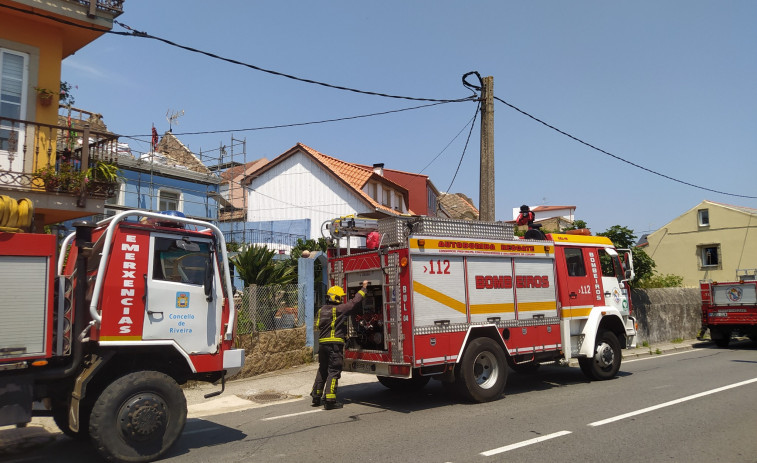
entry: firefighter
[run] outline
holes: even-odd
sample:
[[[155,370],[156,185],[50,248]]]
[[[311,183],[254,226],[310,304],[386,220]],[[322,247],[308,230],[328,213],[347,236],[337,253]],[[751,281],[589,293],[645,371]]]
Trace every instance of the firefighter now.
[[[319,366],[311,394],[312,400],[312,406],[317,407],[323,403],[325,410],[342,408],[343,404],[336,400],[337,382],[341,375],[343,364],[344,346],[347,333],[347,318],[355,307],[362,301],[366,293],[368,281],[364,280],[361,288],[351,300],[343,303],[345,292],[340,286],[332,286],[327,293],[329,300],[316,314],[315,325],[316,331],[319,335],[319,350],[318,354]]]
[[[535,215],[526,204],[520,207],[520,213],[516,220],[516,225],[522,226],[527,224],[528,228],[523,238],[525,239],[546,240],[544,233],[540,229],[542,224],[534,224]]]

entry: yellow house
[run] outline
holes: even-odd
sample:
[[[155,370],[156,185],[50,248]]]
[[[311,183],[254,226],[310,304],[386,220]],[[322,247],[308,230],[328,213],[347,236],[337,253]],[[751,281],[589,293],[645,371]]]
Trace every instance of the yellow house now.
[[[58,115],[62,60],[96,39],[112,28],[114,19],[123,12],[123,0],[3,0],[0,5],[0,194],[16,199],[26,197],[33,200],[35,208],[34,227],[39,230],[44,225],[96,214],[102,211],[105,196],[75,185],[62,190],[60,186],[47,189],[39,175],[40,169],[47,169],[51,177],[60,177],[60,155],[65,150],[77,172],[81,172],[100,159],[117,139],[113,136],[86,130],[74,132],[59,124]],[[70,174],[66,179],[79,177]]]
[[[709,279],[716,281],[737,281],[737,269],[757,269],[757,209],[723,204],[705,200],[696,206],[648,236],[644,251],[655,260],[657,271],[662,274],[675,274],[683,277],[683,285],[688,286],[698,286],[700,280]]]

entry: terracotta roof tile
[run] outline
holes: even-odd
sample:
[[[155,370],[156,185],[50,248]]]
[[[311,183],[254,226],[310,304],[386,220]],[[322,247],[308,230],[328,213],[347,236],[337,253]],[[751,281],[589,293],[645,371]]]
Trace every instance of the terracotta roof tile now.
[[[301,143],[296,145],[304,150],[329,169],[335,175],[343,180],[375,208],[384,212],[394,215],[400,215],[401,213],[389,207],[383,205],[379,203],[362,190],[372,175],[374,175],[372,171],[358,165],[350,163],[331,157]],[[395,185],[397,188],[402,189],[399,185]]]

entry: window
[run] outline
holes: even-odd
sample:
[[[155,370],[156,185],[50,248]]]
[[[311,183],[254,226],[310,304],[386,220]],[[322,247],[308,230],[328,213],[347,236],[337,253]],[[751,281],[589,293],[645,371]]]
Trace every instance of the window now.
[[[720,245],[718,244],[710,244],[708,245],[702,245],[698,246],[699,251],[700,265],[701,268],[721,268]]]
[[[211,265],[209,243],[198,243],[183,239],[156,237],[155,241],[153,261],[153,279],[177,282],[196,285],[204,285],[206,273]]]
[[[378,184],[374,183],[373,182],[370,186],[371,190],[371,196],[374,200],[378,201],[379,200],[378,193]]]
[[[581,249],[573,248],[565,248],[565,255],[568,273],[569,276],[586,276],[586,271],[583,257]]]
[[[403,201],[402,197],[399,193],[395,193],[395,198],[394,209],[401,212],[402,210],[402,205]]]
[[[698,210],[698,225],[701,227],[705,227],[710,226],[708,209],[701,209],[703,210]]]
[[[27,80],[28,55],[0,48],[0,118],[24,119],[26,115],[25,108]],[[0,169],[22,171],[23,158],[18,151],[24,140],[20,140],[24,132],[23,125],[6,121],[0,121],[0,151],[6,152],[8,162],[0,162]]]
[[[174,190],[170,190],[160,189],[158,196],[158,210],[163,211],[173,210],[177,211],[181,211],[181,193]]]
[[[385,188],[382,189],[383,194],[382,199],[382,205],[389,207],[391,199],[390,194],[391,196],[391,191]]]

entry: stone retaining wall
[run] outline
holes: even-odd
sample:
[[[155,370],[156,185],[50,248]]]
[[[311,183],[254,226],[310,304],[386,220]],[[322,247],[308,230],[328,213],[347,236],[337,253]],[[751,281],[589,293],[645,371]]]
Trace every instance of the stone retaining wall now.
[[[700,292],[698,288],[660,288],[658,289],[632,290],[632,304],[633,314],[636,318],[639,326],[639,334],[637,340],[637,346],[646,341],[650,343],[667,342],[677,339],[692,339],[696,337],[701,327],[701,309]]]
[[[236,375],[227,379],[238,379],[258,375],[264,373],[288,368],[294,366],[312,362],[313,358],[312,348],[306,346],[306,330],[304,326],[298,328],[259,332],[238,336],[239,346],[245,349],[245,362],[242,370]]]

